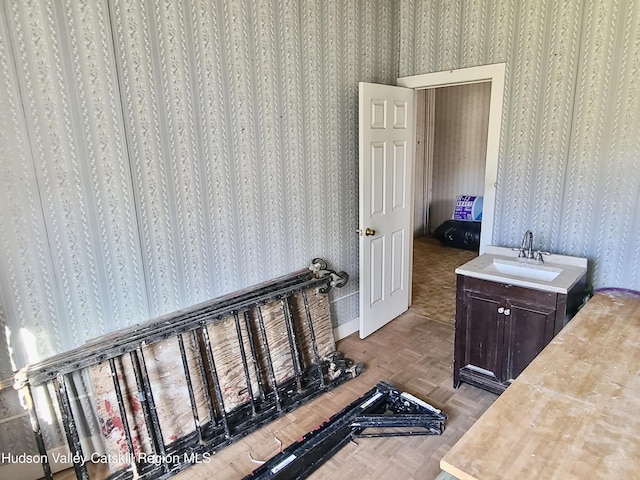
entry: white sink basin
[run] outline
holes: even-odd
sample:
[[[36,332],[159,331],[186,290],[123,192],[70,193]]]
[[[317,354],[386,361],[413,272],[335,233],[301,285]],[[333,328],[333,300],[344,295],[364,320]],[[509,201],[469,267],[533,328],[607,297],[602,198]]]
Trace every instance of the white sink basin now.
[[[498,272],[504,274],[535,280],[541,280],[549,282],[554,280],[563,270],[562,268],[547,266],[543,264],[529,263],[525,261],[515,261],[498,258],[493,258],[493,262],[485,268],[486,271],[493,272]]]
[[[518,258],[518,251],[507,247],[487,246],[484,254],[457,268],[455,272],[459,274],[501,283],[566,294],[573,286],[585,276],[587,269],[587,259],[576,257],[554,254],[544,256],[544,263],[539,263],[531,259]]]

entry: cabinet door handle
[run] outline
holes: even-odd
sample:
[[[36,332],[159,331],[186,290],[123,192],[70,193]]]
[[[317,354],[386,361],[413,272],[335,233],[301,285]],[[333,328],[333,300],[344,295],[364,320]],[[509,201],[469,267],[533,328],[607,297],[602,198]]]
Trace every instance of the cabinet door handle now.
[[[504,310],[504,314],[505,316],[509,316],[510,314],[510,310],[509,308],[505,308]]]
[[[499,307],[497,310],[497,311],[499,314],[503,314],[505,312],[505,308],[503,307]]]

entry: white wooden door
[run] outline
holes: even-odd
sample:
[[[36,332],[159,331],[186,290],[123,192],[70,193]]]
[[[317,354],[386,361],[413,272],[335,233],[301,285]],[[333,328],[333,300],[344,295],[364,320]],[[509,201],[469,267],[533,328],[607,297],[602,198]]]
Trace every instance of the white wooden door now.
[[[413,89],[360,82],[359,87],[359,212],[360,260],[360,338],[366,337],[408,309],[410,293],[411,265],[412,258],[410,248],[412,244],[411,219],[412,210],[411,177],[414,148],[413,143],[414,104]]]

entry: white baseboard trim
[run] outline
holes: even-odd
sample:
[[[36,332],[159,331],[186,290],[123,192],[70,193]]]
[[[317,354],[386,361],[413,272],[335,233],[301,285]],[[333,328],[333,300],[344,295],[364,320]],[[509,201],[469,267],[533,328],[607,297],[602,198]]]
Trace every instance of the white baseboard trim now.
[[[339,325],[333,329],[334,337],[336,341],[340,340],[354,333],[359,331],[359,317],[357,317],[343,324]]]

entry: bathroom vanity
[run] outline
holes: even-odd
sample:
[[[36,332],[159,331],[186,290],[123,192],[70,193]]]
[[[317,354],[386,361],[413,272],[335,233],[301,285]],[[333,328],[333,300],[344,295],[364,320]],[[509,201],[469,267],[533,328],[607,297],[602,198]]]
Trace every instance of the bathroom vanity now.
[[[487,247],[485,253],[456,269],[457,283],[456,313],[453,381],[456,388],[463,382],[500,394],[544,348],[572,317],[584,302],[587,259],[558,255],[545,255],[544,261],[518,258],[518,252],[505,247]]]
[[[597,292],[574,318],[549,344],[441,459],[440,466],[448,474],[437,478],[469,480],[509,479],[528,480],[551,479],[636,479],[640,470],[640,394],[640,379],[638,361],[638,346],[640,342],[640,294],[614,290]]]

